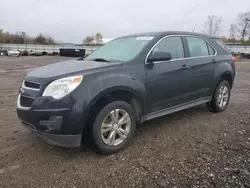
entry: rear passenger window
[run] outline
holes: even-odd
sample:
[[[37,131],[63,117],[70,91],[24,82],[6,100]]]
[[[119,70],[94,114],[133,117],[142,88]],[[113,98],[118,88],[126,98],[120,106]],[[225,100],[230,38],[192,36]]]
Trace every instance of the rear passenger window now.
[[[209,54],[210,55],[215,55],[215,50],[208,44],[207,43]]]
[[[183,45],[181,37],[167,37],[158,43],[152,51],[152,53],[159,52],[167,52],[171,54],[172,58],[173,59],[177,59],[184,58],[184,54]]]
[[[199,38],[193,37],[186,37],[187,40],[190,53],[191,58],[192,57],[207,56],[209,55],[208,46],[207,48],[207,43],[203,40]]]

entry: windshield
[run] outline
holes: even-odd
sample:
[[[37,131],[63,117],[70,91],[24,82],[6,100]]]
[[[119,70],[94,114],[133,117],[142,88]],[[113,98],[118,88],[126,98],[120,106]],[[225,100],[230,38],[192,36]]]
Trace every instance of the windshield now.
[[[148,42],[154,38],[151,36],[141,36],[139,37],[129,37],[119,38],[112,41],[103,46],[92,53],[87,57],[85,58],[88,60],[103,59],[110,62],[115,61],[128,61],[135,57]]]

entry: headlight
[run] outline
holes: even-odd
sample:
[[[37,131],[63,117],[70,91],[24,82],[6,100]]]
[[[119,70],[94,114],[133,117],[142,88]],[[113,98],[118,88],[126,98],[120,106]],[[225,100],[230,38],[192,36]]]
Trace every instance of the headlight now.
[[[73,91],[81,82],[83,78],[83,76],[71,76],[73,77],[69,77],[56,80],[52,82],[46,87],[45,91],[44,91],[42,96],[51,96],[56,99],[59,99],[65,96]]]

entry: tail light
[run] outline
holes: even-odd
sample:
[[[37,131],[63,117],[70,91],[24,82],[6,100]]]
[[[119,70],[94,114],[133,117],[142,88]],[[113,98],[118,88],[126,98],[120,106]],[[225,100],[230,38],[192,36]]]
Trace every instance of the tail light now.
[[[232,58],[232,64],[235,69],[235,65],[236,59],[233,55]]]

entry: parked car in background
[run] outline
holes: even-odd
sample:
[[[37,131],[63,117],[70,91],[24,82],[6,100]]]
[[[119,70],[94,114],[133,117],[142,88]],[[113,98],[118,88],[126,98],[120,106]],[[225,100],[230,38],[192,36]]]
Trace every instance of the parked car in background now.
[[[29,52],[26,50],[25,49],[22,53],[22,56],[29,56]]]
[[[0,50],[0,56],[4,56],[7,55],[7,51],[5,50]]]
[[[175,112],[206,103],[209,110],[213,112],[222,112],[227,108],[235,76],[235,64],[230,51],[223,47],[224,43],[218,38],[198,33],[180,32],[155,32],[131,35],[118,38],[111,41],[81,60],[71,60],[42,67],[27,74],[21,86],[17,101],[17,112],[18,116],[26,127],[34,131],[43,138],[52,144],[63,147],[79,147],[86,138],[91,141],[97,150],[106,154],[114,153],[124,148],[134,136],[137,124]]]
[[[31,50],[30,49],[29,55],[33,56],[37,53],[35,51]]]
[[[8,56],[18,56],[22,53],[20,51],[16,50],[8,50],[7,53]]]

